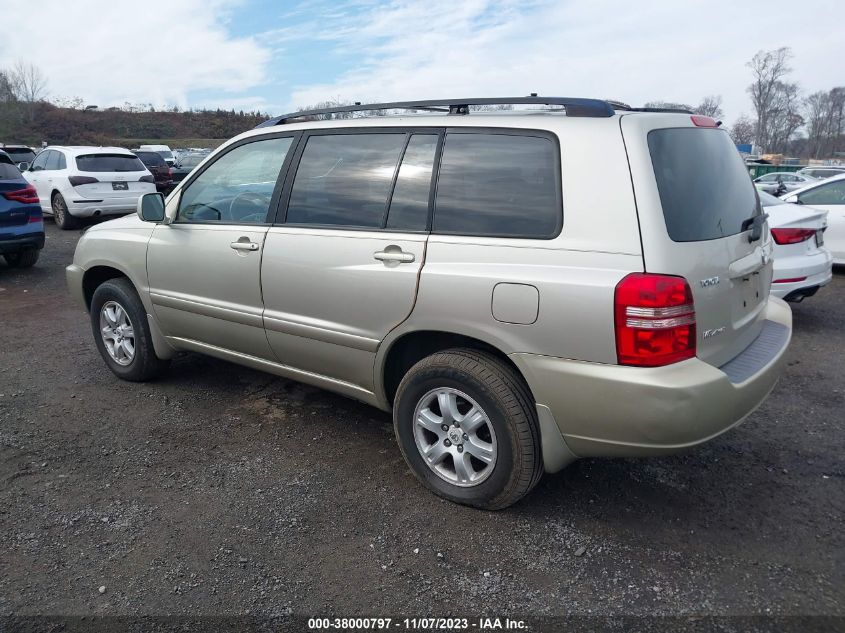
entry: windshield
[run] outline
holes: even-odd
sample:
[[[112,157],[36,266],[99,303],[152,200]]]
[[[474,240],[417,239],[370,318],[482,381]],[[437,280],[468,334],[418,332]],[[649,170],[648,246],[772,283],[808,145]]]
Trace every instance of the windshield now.
[[[648,143],[668,234],[674,242],[706,241],[741,233],[745,221],[759,213],[757,196],[743,161],[729,137],[723,130],[694,128],[653,129],[648,135]]]
[[[86,172],[132,172],[145,171],[145,167],[139,158],[133,155],[119,154],[91,154],[87,155],[81,155],[76,158],[76,163],[79,170]]]

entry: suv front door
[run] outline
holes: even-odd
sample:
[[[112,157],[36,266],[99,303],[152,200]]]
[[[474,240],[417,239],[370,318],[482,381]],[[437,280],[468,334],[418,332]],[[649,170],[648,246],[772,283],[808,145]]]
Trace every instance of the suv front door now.
[[[151,300],[158,320],[166,337],[175,338],[180,346],[218,355],[234,352],[266,360],[274,360],[264,332],[262,320],[263,307],[260,283],[260,266],[265,237],[269,227],[268,214],[275,206],[281,191],[287,157],[295,137],[288,135],[269,138],[249,139],[224,153],[197,175],[180,191],[176,216],[172,223],[157,225],[148,246],[147,261]]]
[[[433,165],[441,137],[440,130],[401,131],[368,129],[338,133],[312,133],[303,139],[286,191],[286,214],[267,234],[262,270],[262,284],[265,305],[264,322],[268,339],[281,363],[303,371],[318,374],[372,392],[375,350],[388,332],[408,317],[414,305],[419,274],[424,261],[430,211]]]

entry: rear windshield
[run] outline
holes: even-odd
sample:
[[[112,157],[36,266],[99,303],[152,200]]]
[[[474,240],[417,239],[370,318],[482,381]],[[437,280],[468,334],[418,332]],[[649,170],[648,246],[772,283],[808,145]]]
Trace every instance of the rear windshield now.
[[[742,231],[743,222],[759,212],[756,193],[741,157],[727,134],[723,130],[690,128],[652,130],[648,135],[648,143],[668,233],[672,240],[678,242],[711,240],[736,234]]]
[[[146,169],[140,159],[133,155],[115,154],[92,154],[88,155],[81,155],[76,158],[76,163],[79,170],[86,172],[128,172],[143,171]]]
[[[136,154],[143,163],[148,166],[161,167],[166,166],[166,163],[164,159],[161,155],[155,152],[137,152]]]
[[[24,161],[31,162],[35,158],[35,154],[32,150],[25,148],[11,148],[7,147],[3,150],[16,162],[20,162]]]
[[[0,159],[0,180],[16,180],[21,178],[21,175],[16,166],[10,163],[5,162],[4,159]]]

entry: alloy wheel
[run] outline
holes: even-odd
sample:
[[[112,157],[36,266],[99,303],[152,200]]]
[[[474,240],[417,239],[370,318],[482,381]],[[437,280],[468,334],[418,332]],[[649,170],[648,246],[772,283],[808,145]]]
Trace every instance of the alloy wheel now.
[[[100,313],[100,330],[104,345],[110,357],[119,365],[128,366],[135,357],[135,338],[133,325],[125,309],[118,303],[114,301],[108,301],[102,305]]]

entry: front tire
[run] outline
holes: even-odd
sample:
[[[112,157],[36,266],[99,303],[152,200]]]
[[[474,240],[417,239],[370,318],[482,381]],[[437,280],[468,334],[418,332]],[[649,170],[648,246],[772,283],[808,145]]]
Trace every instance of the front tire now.
[[[510,367],[491,354],[471,349],[453,349],[434,354],[420,361],[411,368],[400,383],[394,405],[394,429],[405,460],[417,478],[436,494],[454,502],[490,510],[508,507],[523,497],[537,484],[543,472],[540,436],[535,405],[526,384]]]
[[[8,265],[13,268],[28,268],[33,266],[38,260],[41,250],[33,249],[21,252],[5,254],[4,257]]]
[[[71,230],[78,227],[78,219],[71,215],[68,210],[63,196],[57,192],[52,196],[51,203],[55,224],[62,230]]]
[[[110,370],[121,379],[129,381],[140,382],[151,380],[165,372],[169,365],[169,360],[159,359],[155,353],[145,309],[132,284],[125,278],[117,278],[106,281],[97,288],[93,295],[90,312],[92,329],[97,347]]]

